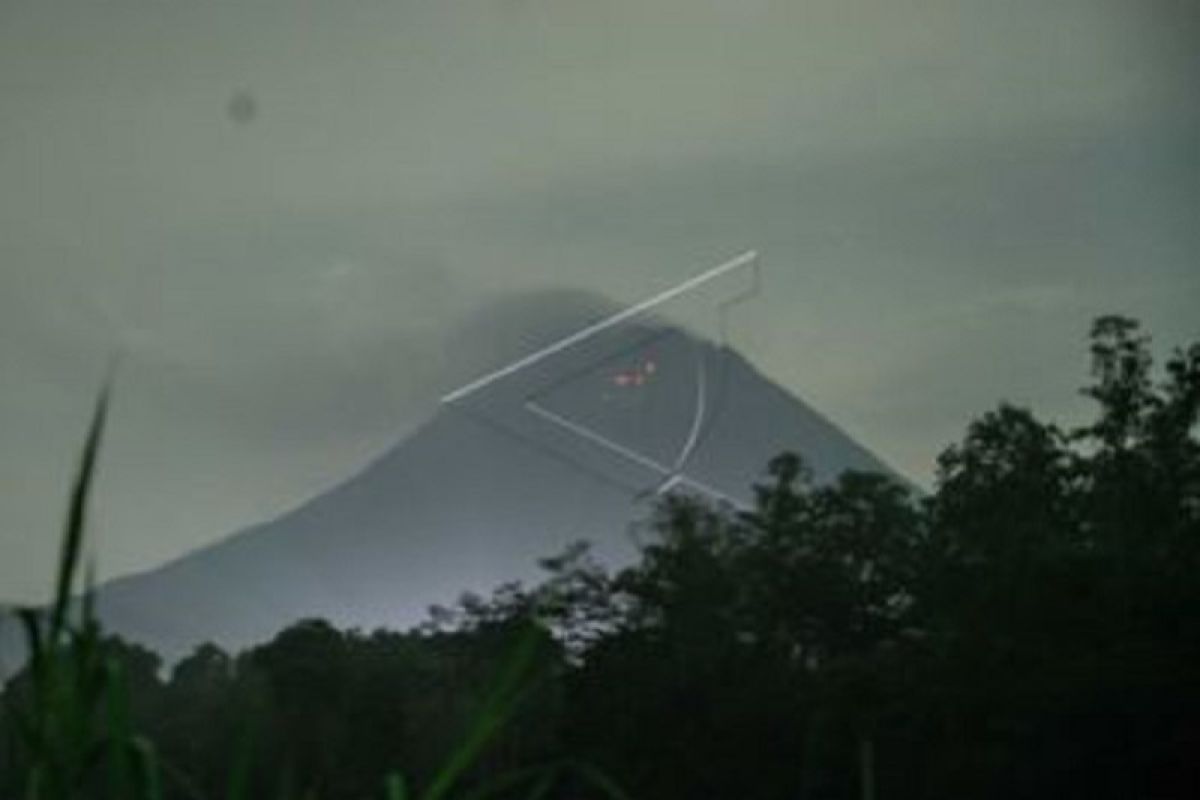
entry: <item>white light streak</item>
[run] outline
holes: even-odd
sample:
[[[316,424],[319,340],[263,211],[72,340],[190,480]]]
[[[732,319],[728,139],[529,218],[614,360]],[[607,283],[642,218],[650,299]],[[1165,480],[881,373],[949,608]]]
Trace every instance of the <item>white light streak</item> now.
[[[535,364],[606,330],[644,313],[654,307],[690,291],[720,276],[753,263],[758,255],[756,251],[749,251],[637,304],[578,331],[512,363],[479,378],[441,397],[441,403],[453,403],[497,381]]]

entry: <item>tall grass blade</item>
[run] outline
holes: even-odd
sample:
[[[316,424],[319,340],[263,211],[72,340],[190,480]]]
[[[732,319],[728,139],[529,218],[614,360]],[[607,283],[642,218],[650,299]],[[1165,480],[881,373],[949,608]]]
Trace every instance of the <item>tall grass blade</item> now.
[[[550,792],[559,776],[557,772],[552,770],[545,774],[541,779],[533,788],[525,800],[541,800]]]
[[[477,714],[470,730],[422,795],[422,800],[443,800],[476,760],[485,747],[512,715],[526,687],[528,675],[535,662],[542,639],[541,629],[531,624],[522,635],[507,659],[492,690]]]
[[[22,608],[17,613],[23,628],[26,641],[29,651],[30,674],[35,682],[35,690],[46,675],[46,663],[44,632],[42,625],[42,618],[36,609]]]
[[[549,780],[552,785],[561,769],[561,764],[554,764],[523,768],[511,772],[489,781],[485,784],[457,797],[457,800],[485,800],[523,785],[532,784],[536,787]]]
[[[62,631],[70,601],[71,592],[81,553],[86,522],[86,508],[92,485],[101,442],[107,418],[110,395],[110,384],[106,381],[100,392],[96,402],[72,492],[59,560],[53,607],[50,626],[50,639],[55,642]]]
[[[394,772],[388,774],[385,779],[385,796],[386,800],[408,800],[408,795],[406,783],[404,779],[400,774]]]
[[[136,797],[140,800],[162,800],[162,789],[160,775],[160,767],[156,748],[152,742],[142,736],[135,736],[130,741],[135,760],[138,791]]]
[[[569,763],[573,771],[595,788],[600,790],[612,800],[631,800],[630,796],[611,778],[600,769],[583,761],[572,760]]]
[[[132,783],[133,767],[126,736],[129,730],[127,685],[121,665],[114,659],[110,659],[107,665],[110,681],[107,697],[109,737],[108,742],[108,764],[110,792],[113,798],[127,797]]]
[[[248,792],[253,756],[253,736],[250,724],[245,724],[240,737],[234,761],[230,773],[227,796],[227,800],[246,800],[249,796]]]

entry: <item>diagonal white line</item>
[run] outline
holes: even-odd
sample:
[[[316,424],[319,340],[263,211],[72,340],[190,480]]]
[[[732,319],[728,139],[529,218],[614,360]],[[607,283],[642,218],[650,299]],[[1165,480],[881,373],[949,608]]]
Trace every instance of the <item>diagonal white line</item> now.
[[[599,446],[664,476],[664,481],[653,491],[657,494],[664,494],[677,485],[683,484],[740,509],[746,509],[746,504],[731,496],[707,484],[670,469],[658,462],[610,439],[585,426],[573,422],[531,401],[527,401],[525,405],[527,410]]]
[[[677,473],[683,468],[698,442],[702,426],[706,422],[705,418],[707,411],[706,403],[707,399],[707,372],[706,367],[707,353],[701,353],[697,363],[696,406],[692,424],[684,444],[671,469]]]
[[[740,510],[749,510],[749,506],[745,503],[707,484],[689,477],[683,474],[677,475],[678,483],[685,484],[701,492],[709,495],[719,500],[723,501]]]
[[[525,405],[526,409],[563,428],[587,440],[664,476],[669,477],[673,474],[670,469],[654,460],[620,444],[594,431],[587,427],[571,421],[531,401],[527,401]]]
[[[452,403],[496,381],[543,360],[584,340],[641,314],[653,307],[674,298],[722,275],[752,263],[757,257],[757,251],[749,251],[663,292],[587,327],[523,358],[483,376],[441,397],[441,403]]]

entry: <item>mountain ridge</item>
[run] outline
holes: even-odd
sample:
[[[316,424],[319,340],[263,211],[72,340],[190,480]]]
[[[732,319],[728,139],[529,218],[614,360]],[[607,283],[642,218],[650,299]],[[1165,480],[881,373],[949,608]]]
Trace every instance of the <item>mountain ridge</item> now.
[[[282,513],[152,569],[115,578],[97,587],[97,612],[108,630],[155,649],[170,663],[207,640],[232,650],[263,641],[296,619],[321,616],[342,627],[406,627],[425,619],[430,605],[453,602],[462,591],[486,591],[504,581],[537,579],[537,560],[557,554],[575,541],[590,540],[599,559],[615,567],[633,560],[637,550],[630,527],[648,516],[651,504],[633,488],[654,489],[645,470],[625,483],[623,470],[639,469],[565,431],[520,418],[527,431],[506,430],[509,421],[450,406],[441,406],[430,419],[334,486]],[[786,449],[802,453],[819,483],[828,481],[847,468],[895,473],[828,418],[770,380],[735,350],[666,328],[651,344],[653,363],[641,352],[623,353],[571,374],[566,388],[546,401],[619,437],[647,434],[646,453],[668,439],[671,446],[682,436],[695,393],[692,363],[708,362],[714,399],[706,426],[684,472],[746,504],[769,459]],[[657,376],[629,393],[611,383],[621,359],[657,364]]]

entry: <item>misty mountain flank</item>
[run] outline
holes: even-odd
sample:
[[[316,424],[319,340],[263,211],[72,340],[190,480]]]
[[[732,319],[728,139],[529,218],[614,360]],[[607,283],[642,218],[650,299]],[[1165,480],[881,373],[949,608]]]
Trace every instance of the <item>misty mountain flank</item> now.
[[[747,503],[769,459],[785,449],[801,453],[821,482],[847,469],[888,471],[878,459],[813,409],[762,375],[736,350],[660,319],[640,318],[454,403],[444,404],[420,427],[343,483],[275,519],[251,527],[155,569],[107,582],[97,592],[100,621],[112,632],[147,645],[172,661],[206,640],[232,650],[266,639],[297,618],[322,617],[339,626],[403,628],[425,619],[430,604],[453,602],[463,590],[485,592],[505,581],[538,577],[537,559],[556,554],[575,541],[589,540],[598,558],[612,565],[630,562],[637,550],[632,524],[648,516],[656,491],[669,487],[711,495],[713,501]],[[501,363],[611,313],[612,305],[588,295],[568,292],[498,304],[463,331],[474,361]]]

